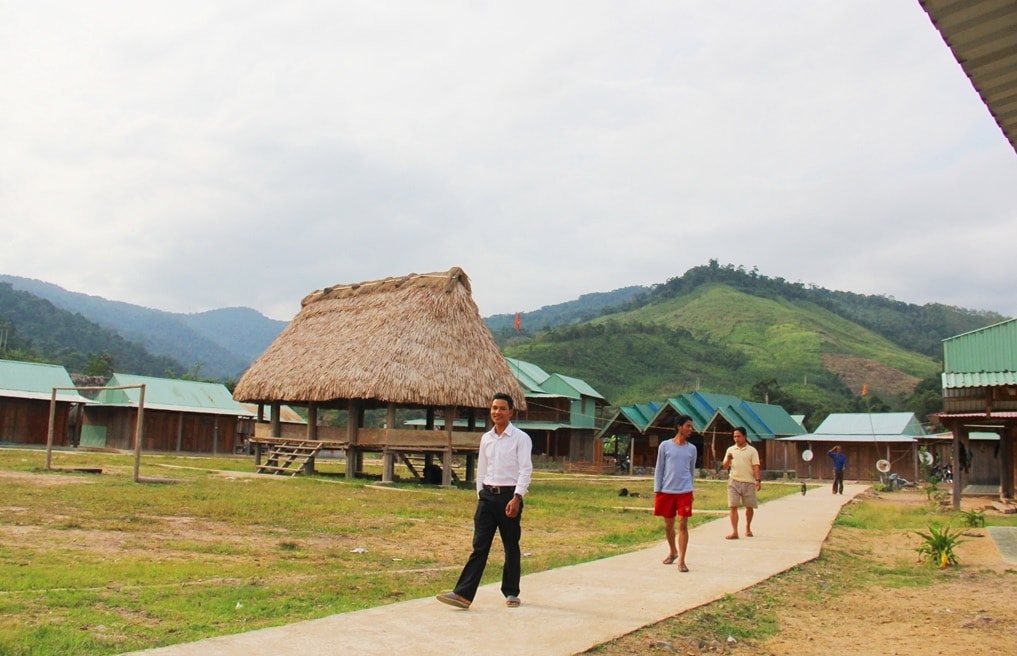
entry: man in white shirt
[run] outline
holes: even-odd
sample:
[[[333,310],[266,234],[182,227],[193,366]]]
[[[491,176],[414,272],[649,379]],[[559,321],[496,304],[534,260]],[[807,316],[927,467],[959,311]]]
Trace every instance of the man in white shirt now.
[[[519,542],[521,534],[521,513],[532,475],[532,444],[530,436],[510,423],[514,412],[514,401],[509,394],[499,393],[494,395],[490,412],[494,427],[482,436],[479,451],[476,481],[478,502],[474,518],[473,550],[453,591],[437,595],[439,601],[463,609],[469,608],[474,599],[486,566],[496,529],[500,533],[505,553],[501,590],[509,607],[520,606],[519,593],[521,571]]]

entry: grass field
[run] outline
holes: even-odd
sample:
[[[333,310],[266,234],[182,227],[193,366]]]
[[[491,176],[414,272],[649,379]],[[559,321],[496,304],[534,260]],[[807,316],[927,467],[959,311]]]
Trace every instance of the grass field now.
[[[102,467],[102,475],[45,470],[45,452],[31,449],[0,449],[0,483],[4,492],[0,512],[0,653],[6,656],[119,653],[299,621],[435,594],[451,587],[469,550],[475,494],[471,489],[440,488],[409,483],[382,486],[370,479],[346,480],[339,462],[318,462],[319,475],[289,478],[254,475],[252,459],[144,455],[140,477],[161,482],[134,483],[132,455],[71,451],[53,452],[54,468]],[[660,521],[652,517],[652,480],[582,476],[536,472],[524,513],[524,574],[619,554],[663,540]],[[726,504],[724,483],[704,480],[697,485],[695,525],[715,518]],[[796,491],[797,487],[764,485],[761,501]],[[496,547],[486,581],[496,580],[500,571],[500,553]],[[618,497],[622,486],[640,496]]]

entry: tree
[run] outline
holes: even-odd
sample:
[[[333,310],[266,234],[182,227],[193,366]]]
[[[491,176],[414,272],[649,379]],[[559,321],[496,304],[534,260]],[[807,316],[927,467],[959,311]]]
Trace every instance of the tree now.
[[[83,373],[88,376],[102,377],[107,378],[111,377],[115,371],[114,362],[112,356],[105,351],[100,354],[93,354],[84,368]]]

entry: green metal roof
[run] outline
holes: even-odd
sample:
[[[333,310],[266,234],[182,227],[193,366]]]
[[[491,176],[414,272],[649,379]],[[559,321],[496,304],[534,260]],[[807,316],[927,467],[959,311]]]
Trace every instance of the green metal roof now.
[[[183,380],[158,378],[117,373],[112,376],[106,387],[145,385],[145,409],[152,409],[238,416],[257,416],[234,399],[228,389],[223,384]],[[140,389],[129,389],[125,390],[103,390],[99,395],[97,402],[112,405],[138,405],[140,398]]]
[[[19,398],[47,400],[52,398],[53,388],[74,388],[73,382],[63,366],[57,365],[5,360],[0,360],[0,396]],[[57,400],[78,403],[89,403],[87,399],[72,389],[57,392]]]
[[[603,396],[583,380],[561,374],[555,373],[550,376],[548,380],[544,383],[543,388],[550,390],[556,390],[565,386],[574,390],[577,394],[574,398],[585,396],[602,400],[606,400]]]
[[[1004,386],[1017,384],[1017,318],[949,338],[943,341],[944,355],[944,370],[942,381],[944,388]]]
[[[535,364],[513,358],[506,357],[505,359],[509,365],[510,369],[520,383],[523,388],[524,392],[539,392],[544,391],[541,386],[550,376],[548,373]]]
[[[605,400],[595,389],[584,381],[580,379],[560,374],[549,374],[536,364],[513,358],[505,357],[510,369],[520,383],[527,397],[549,396],[564,397],[578,400],[584,396]]]
[[[648,402],[650,403],[625,406],[621,406],[612,418],[598,434],[599,438],[611,433],[611,427],[617,422],[623,420],[630,424],[641,433],[645,432],[651,421],[658,413],[660,409],[664,404],[661,402]]]
[[[765,425],[774,436],[782,436],[795,435],[802,432],[803,426],[780,405],[749,401],[743,401],[740,405],[753,414]]]
[[[816,429],[815,434],[862,435],[889,435],[926,436],[926,432],[913,413],[903,412],[895,413],[831,413]]]
[[[742,401],[735,396],[696,391],[668,399],[666,405],[662,407],[658,415],[674,413],[687,415],[692,418],[694,427],[697,432],[701,432],[705,430],[719,408],[738,404]],[[656,416],[653,423],[660,423]]]
[[[942,373],[942,388],[949,388],[1012,386],[1017,385],[1017,372],[983,372],[979,373]]]

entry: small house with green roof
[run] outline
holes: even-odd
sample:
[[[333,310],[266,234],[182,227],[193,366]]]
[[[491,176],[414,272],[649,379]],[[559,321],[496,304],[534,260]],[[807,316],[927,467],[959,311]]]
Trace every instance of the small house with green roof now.
[[[54,446],[75,446],[77,438],[76,420],[83,405],[90,401],[78,393],[69,375],[63,366],[58,365],[6,360],[0,360],[0,442],[19,444],[46,445],[48,441],[50,406],[56,388],[56,405],[54,419]]]
[[[142,395],[140,386],[144,385],[142,450],[149,451],[218,454],[233,453],[243,448],[240,419],[252,419],[257,415],[241,405],[224,385],[217,383],[161,378],[115,373],[93,403],[85,409],[81,438],[82,445],[130,450],[134,448],[134,438]]]
[[[829,479],[834,477],[831,458],[826,454],[835,446],[841,446],[847,461],[844,476],[846,480],[876,480],[883,473],[876,467],[879,460],[886,460],[891,471],[907,479],[914,480],[918,473],[918,448],[921,441],[929,437],[914,413],[906,412],[883,413],[830,413],[813,432],[782,438],[780,442],[796,445],[795,467],[798,477]]]
[[[942,375],[943,411],[936,418],[953,436],[954,507],[959,509],[961,494],[978,480],[976,467],[989,467],[997,472],[996,484],[989,488],[998,492],[1001,502],[1012,503],[1015,498],[1015,482],[1017,476],[1017,330],[1017,318],[944,339],[944,370]],[[973,435],[983,436],[987,433],[995,434],[999,440],[976,440]]]
[[[533,442],[533,453],[564,462],[594,462],[599,455],[596,448],[597,422],[608,401],[584,380],[558,373],[550,374],[535,364],[507,356],[506,361],[522,387],[525,400],[525,409],[518,409],[512,422],[529,434]]]
[[[599,432],[598,437],[601,441],[608,439],[613,441],[613,445],[604,446],[605,450],[611,449],[604,455],[612,455],[618,463],[631,454],[632,447],[640,437],[645,435],[664,402],[651,402],[646,403],[620,406]],[[630,468],[635,465],[629,459]],[[622,445],[626,445],[624,450],[620,450]]]
[[[745,401],[733,395],[697,391],[642,406],[627,406],[622,408],[601,432],[601,437],[620,434],[632,435],[631,462],[633,467],[651,467],[655,465],[657,449],[661,441],[675,437],[675,420],[680,414],[692,418],[694,433],[689,439],[698,449],[697,467],[717,468],[725,450],[733,443],[733,427],[746,426],[749,439],[759,450],[764,470],[768,457],[779,466],[786,458],[783,452],[789,447],[775,443],[774,438],[799,433],[803,428],[781,406]]]

